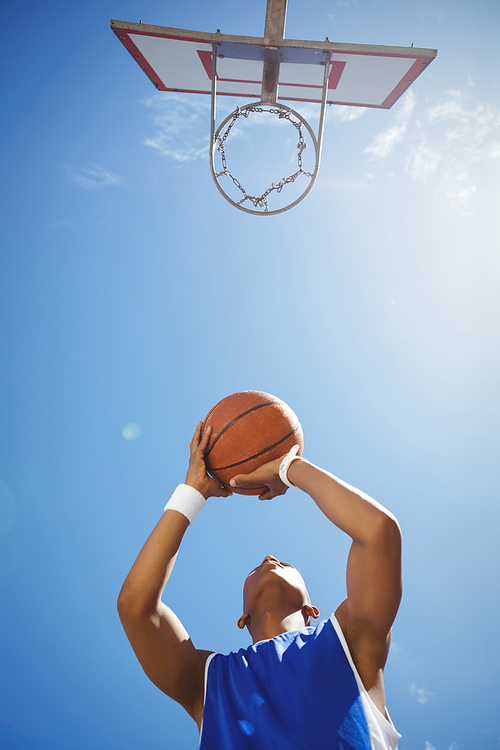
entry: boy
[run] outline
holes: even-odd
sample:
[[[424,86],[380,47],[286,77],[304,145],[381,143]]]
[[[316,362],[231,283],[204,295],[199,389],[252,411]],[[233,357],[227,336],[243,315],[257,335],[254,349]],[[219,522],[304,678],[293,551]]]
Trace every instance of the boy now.
[[[185,532],[209,497],[231,495],[206,473],[204,454],[210,435],[210,427],[203,433],[200,421],[191,442],[189,464],[185,484],[178,487],[124,582],[118,601],[119,614],[127,636],[146,674],[160,689],[183,706],[200,728],[200,750],[348,750],[395,750],[399,737],[385,707],[383,672],[389,649],[391,628],[401,599],[401,537],[397,520],[377,502],[292,452],[248,475],[236,475],[230,482],[234,487],[255,481],[268,487],[259,499],[272,499],[294,486],[309,494],[328,519],[353,539],[347,563],[347,597],[330,618],[314,628],[309,623],[320,614],[311,602],[302,577],[294,567],[269,555],[247,576],[244,587],[244,611],[237,624],[241,628],[247,627],[254,645],[227,656],[196,649],[177,616],[160,600]]]

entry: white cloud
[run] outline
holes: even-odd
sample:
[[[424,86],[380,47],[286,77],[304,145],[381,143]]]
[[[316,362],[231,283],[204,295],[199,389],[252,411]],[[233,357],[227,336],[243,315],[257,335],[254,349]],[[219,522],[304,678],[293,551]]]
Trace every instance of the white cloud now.
[[[406,161],[405,170],[414,180],[425,181],[432,177],[437,169],[442,157],[440,153],[431,147],[428,142],[424,140],[408,154]]]
[[[466,113],[464,112],[461,99],[461,91],[453,90],[448,93],[449,98],[435,106],[429,111],[427,116],[430,122],[446,119],[452,119],[459,120],[467,119]]]
[[[450,199],[452,207],[462,205],[469,201],[469,200],[476,191],[477,186],[472,184],[460,189],[456,190],[450,189],[447,190],[447,194]]]
[[[69,164],[63,164],[62,167],[67,181],[78,186],[88,189],[102,186],[117,185],[121,183],[121,178],[114,174],[97,165],[91,165],[88,167],[80,167]]]
[[[453,144],[453,147],[463,149],[464,156],[471,161],[481,161],[487,158],[498,158],[500,151],[498,140],[491,143],[486,142],[489,137],[500,130],[500,109],[491,105],[469,103],[470,93],[467,97],[460,91],[453,90],[449,93],[447,99],[432,108],[427,115],[429,123],[434,124],[444,123],[447,125],[444,135],[446,144]]]
[[[425,689],[416,687],[414,682],[410,687],[410,693],[421,705],[425,705],[431,698],[435,696],[435,694]]]
[[[327,109],[327,115],[331,112],[332,119],[337,119],[343,122],[346,121],[352,121],[357,119],[365,113],[367,108],[363,107],[349,106],[338,106],[333,106],[335,107]]]
[[[432,745],[432,744],[427,741],[425,743],[425,750],[436,750],[436,747]]]
[[[415,97],[409,99],[410,91],[404,106],[397,114],[392,126],[377,135],[365,151],[372,162],[380,161],[387,167],[402,169],[412,181],[431,183],[434,194],[440,197],[451,208],[459,208],[471,203],[475,195],[481,191],[491,191],[496,184],[495,163],[500,157],[500,108],[491,104],[485,104],[477,101],[475,91],[468,79],[467,89],[448,91],[443,98],[429,107],[417,106]],[[467,210],[462,216],[471,216],[475,212]]]
[[[145,138],[144,144],[155,149],[164,157],[179,164],[208,158],[210,135],[210,97],[170,93],[167,97],[157,93],[142,102],[151,112],[154,134]],[[245,140],[249,138],[249,129],[260,126],[268,128],[289,128],[290,124],[283,119],[264,113],[254,113],[247,118],[241,118],[231,131],[231,139]],[[327,107],[326,114],[326,121],[350,122],[359,118],[365,113],[366,108],[346,106]],[[217,126],[242,103],[238,100],[223,97],[217,104]],[[308,123],[315,123],[319,117],[319,106],[307,103],[301,103],[293,107]],[[311,143],[305,125],[302,130],[306,142]],[[228,121],[223,132],[230,126]]]
[[[206,159],[208,154],[210,137],[210,97],[171,94],[167,97],[156,94],[142,103],[153,112],[152,118],[155,134],[145,139],[144,144],[155,149],[163,156],[170,160],[178,163],[191,162],[201,158]]]
[[[491,159],[495,159],[500,158],[500,142],[493,142],[489,147],[489,156]]]
[[[325,114],[325,122],[330,123],[334,121],[341,122],[350,122],[359,118],[366,112],[368,108],[359,106],[337,105],[328,105]],[[299,114],[310,123],[315,123],[319,120],[320,108],[317,104],[304,102],[290,103]]]
[[[396,114],[394,124],[381,133],[376,136],[370,145],[365,150],[371,160],[378,160],[383,159],[394,150],[396,144],[403,140],[407,131],[409,123],[415,107],[415,96],[411,90],[405,97],[402,106]]]

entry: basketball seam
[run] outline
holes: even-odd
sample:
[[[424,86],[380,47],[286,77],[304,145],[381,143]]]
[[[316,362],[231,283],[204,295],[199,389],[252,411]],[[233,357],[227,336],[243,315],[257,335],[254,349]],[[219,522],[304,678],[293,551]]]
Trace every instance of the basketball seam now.
[[[205,459],[209,456],[215,445],[222,435],[233,425],[240,419],[250,413],[258,409],[273,405],[277,405],[281,402],[275,401],[257,405],[240,414],[228,424],[224,427],[214,440],[212,444],[208,450],[205,454]],[[206,419],[210,416],[209,414]]]
[[[258,453],[236,462],[226,466],[214,468],[210,467],[210,473],[226,470],[233,467],[243,464],[260,456],[271,450],[279,445],[286,440],[296,432],[300,425],[297,425],[293,430],[281,439],[275,443],[267,447]]]

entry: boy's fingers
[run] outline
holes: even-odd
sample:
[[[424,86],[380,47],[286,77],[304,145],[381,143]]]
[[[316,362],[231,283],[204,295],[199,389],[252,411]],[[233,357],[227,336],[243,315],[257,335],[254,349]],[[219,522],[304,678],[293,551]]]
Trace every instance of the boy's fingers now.
[[[203,432],[201,436],[201,440],[199,444],[199,448],[203,450],[203,452],[204,452],[208,444],[210,436],[212,432],[212,426],[208,425]],[[199,424],[202,425],[202,423]]]
[[[242,475],[237,475],[230,480],[229,484],[232,486],[236,487],[245,484],[249,483],[252,481],[249,477],[252,475],[246,475],[240,474]]]
[[[200,435],[202,426],[202,422],[200,421],[197,426],[190,444],[190,450],[191,454],[195,452],[197,449],[199,445],[200,441]]]

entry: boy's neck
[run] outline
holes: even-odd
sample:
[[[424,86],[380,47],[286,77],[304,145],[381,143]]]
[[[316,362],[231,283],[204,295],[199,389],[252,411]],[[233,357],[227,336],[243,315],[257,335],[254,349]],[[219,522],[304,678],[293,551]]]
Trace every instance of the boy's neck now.
[[[286,613],[271,612],[267,611],[253,615],[251,620],[250,631],[252,638],[254,644],[260,641],[271,639],[285,632],[299,630],[305,627],[303,613],[299,610],[292,613]]]

